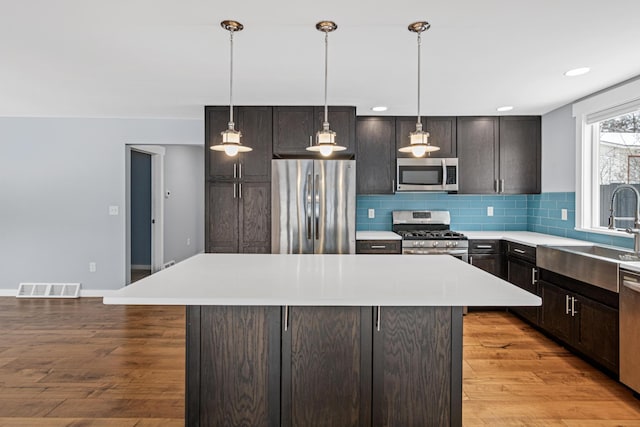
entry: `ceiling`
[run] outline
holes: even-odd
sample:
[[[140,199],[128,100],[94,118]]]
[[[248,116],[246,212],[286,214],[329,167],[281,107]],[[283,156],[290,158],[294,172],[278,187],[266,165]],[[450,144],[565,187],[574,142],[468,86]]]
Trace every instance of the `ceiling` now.
[[[293,0],[207,0],[0,0],[0,116],[203,118],[203,106],[229,104],[229,34],[218,25],[224,19],[238,19],[246,28],[234,40],[234,103],[238,105],[321,105],[323,101],[324,42],[314,23],[325,18],[337,22],[339,29],[329,35],[329,105],[357,105],[358,114],[416,115],[417,55],[416,35],[407,30],[408,23],[426,19],[432,26],[422,37],[422,114],[427,115],[494,115],[498,106],[512,105],[516,108],[508,114],[543,114],[596,91],[639,75],[640,0],[538,0],[534,1],[492,0],[401,0],[389,1],[341,0],[309,1]],[[589,74],[572,78],[562,75],[566,70],[584,66],[592,68]],[[387,105],[387,113],[371,113],[370,106]]]

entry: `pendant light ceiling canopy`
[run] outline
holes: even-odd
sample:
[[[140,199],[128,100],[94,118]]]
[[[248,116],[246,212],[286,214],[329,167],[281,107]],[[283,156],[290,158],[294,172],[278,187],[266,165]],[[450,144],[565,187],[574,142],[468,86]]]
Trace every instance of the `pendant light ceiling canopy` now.
[[[417,105],[417,117],[416,130],[409,135],[411,145],[400,148],[399,151],[405,153],[411,153],[415,156],[420,157],[428,153],[439,150],[439,147],[431,145],[428,140],[430,136],[428,132],[423,131],[420,114],[420,90],[421,58],[421,33],[429,29],[431,25],[425,21],[419,21],[410,24],[408,27],[409,31],[417,33],[418,59],[418,68]]]
[[[240,152],[247,152],[252,151],[252,148],[242,145],[240,140],[242,136],[241,132],[235,129],[235,124],[233,120],[233,37],[234,33],[242,30],[244,26],[240,23],[232,20],[226,20],[221,22],[221,26],[230,33],[230,108],[230,116],[227,130],[221,131],[222,141],[220,144],[211,146],[211,150],[218,151],[223,151],[229,156],[234,156]]]
[[[321,21],[316,24],[317,30],[325,33],[325,68],[324,91],[324,117],[323,126],[321,130],[316,133],[316,144],[306,148],[308,151],[319,152],[324,156],[330,156],[333,152],[346,150],[346,147],[340,146],[336,144],[336,133],[330,129],[328,119],[327,88],[328,62],[328,33],[337,29],[335,22],[329,21]]]

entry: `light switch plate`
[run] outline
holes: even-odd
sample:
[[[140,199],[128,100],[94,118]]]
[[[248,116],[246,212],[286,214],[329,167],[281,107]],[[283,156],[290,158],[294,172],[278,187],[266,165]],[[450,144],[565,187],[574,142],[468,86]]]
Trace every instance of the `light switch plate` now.
[[[488,206],[487,209],[487,216],[494,216],[494,210],[493,206]]]
[[[375,209],[368,209],[368,218],[372,219],[375,218]]]

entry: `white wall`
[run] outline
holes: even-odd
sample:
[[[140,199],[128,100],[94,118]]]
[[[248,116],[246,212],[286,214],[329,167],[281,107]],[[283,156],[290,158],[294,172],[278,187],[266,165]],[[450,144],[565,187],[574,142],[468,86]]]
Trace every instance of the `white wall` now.
[[[569,104],[546,114],[542,116],[542,163],[541,167],[542,177],[542,192],[575,192],[576,151],[575,143],[575,120],[572,114],[572,106]]]
[[[177,262],[204,251],[204,146],[173,146],[166,146],[165,161],[165,192],[169,190],[170,196],[164,200],[164,263],[173,260]]]
[[[40,118],[0,118],[0,289],[16,289],[19,282],[81,282],[84,289],[100,290],[121,288],[125,281],[125,144],[203,144],[204,122],[199,120],[106,119]],[[120,206],[120,215],[111,217],[108,213],[109,204]],[[90,274],[88,266],[92,261],[97,263],[97,271]]]

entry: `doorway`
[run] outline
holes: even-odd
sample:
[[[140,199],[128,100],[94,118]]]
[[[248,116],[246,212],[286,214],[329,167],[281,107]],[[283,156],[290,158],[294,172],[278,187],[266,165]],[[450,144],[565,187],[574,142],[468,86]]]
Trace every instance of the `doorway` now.
[[[132,283],[142,278],[161,270],[163,266],[164,258],[164,165],[165,147],[146,145],[127,145],[126,154],[127,207],[126,212],[127,217],[126,238],[126,284]]]

